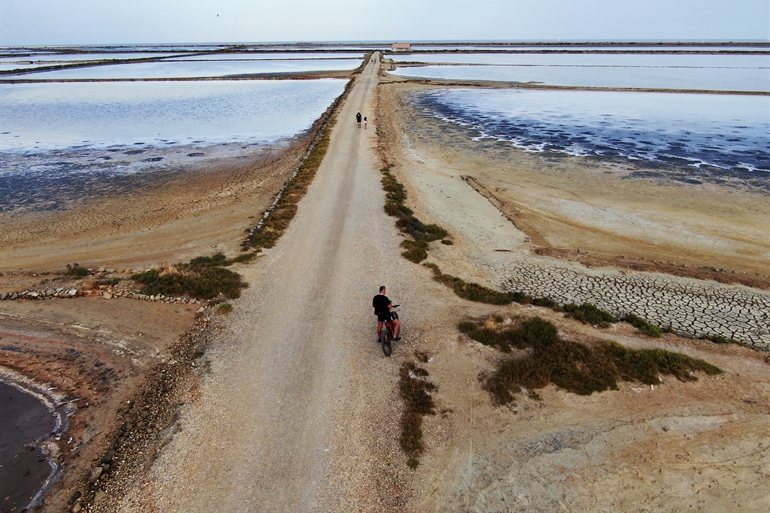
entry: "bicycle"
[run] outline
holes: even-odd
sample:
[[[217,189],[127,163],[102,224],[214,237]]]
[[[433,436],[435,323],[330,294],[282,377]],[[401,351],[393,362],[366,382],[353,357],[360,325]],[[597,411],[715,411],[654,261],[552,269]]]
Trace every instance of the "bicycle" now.
[[[392,320],[398,319],[398,314],[393,310],[401,305],[393,305],[391,312],[391,317],[391,321],[387,321],[381,330],[379,340],[383,350],[383,353],[387,356],[391,356],[392,352],[392,341],[394,337],[393,330],[393,325]]]

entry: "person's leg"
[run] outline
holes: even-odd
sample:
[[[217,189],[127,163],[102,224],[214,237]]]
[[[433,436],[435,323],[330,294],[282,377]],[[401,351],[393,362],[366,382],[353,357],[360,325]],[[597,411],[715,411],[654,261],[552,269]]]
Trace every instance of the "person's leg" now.
[[[393,326],[394,339],[399,338],[400,334],[400,321],[397,319],[392,320]]]
[[[377,328],[377,339],[379,340],[383,326],[383,322],[382,321],[378,321]]]

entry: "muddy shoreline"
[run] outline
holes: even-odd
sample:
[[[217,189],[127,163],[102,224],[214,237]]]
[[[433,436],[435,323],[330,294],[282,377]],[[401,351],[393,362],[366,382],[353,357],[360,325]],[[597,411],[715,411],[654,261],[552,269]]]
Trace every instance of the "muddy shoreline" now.
[[[60,466],[56,460],[58,453],[58,446],[51,439],[57,439],[68,429],[68,417],[73,411],[72,406],[65,403],[51,391],[27,378],[0,368],[0,387],[6,395],[3,399],[3,425],[8,431],[4,433],[3,474],[3,496],[8,497],[4,506],[12,509],[22,509],[36,507],[50,491],[59,476]],[[37,414],[38,410],[46,411],[47,415],[43,413]],[[29,418],[34,413],[36,418]]]

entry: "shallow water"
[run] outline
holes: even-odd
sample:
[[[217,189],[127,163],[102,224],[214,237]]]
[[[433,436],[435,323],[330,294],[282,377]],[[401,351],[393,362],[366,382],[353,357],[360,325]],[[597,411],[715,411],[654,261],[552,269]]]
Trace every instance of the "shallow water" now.
[[[770,92],[770,71],[762,69],[732,68],[728,69],[700,68],[660,68],[648,67],[626,68],[595,67],[545,66],[469,66],[430,66],[398,69],[392,73],[399,76],[418,78],[469,81],[490,81],[528,83],[561,86],[615,88],[634,88],[676,90],[699,90],[757,92]]]
[[[574,52],[627,52],[631,51],[640,52],[670,51],[685,52],[766,52],[770,51],[770,45],[732,46],[677,46],[655,45],[646,46],[638,45],[631,46],[613,45],[582,46],[574,45],[533,45],[529,46],[524,45],[430,45],[413,44],[412,49],[419,50],[442,51],[480,50],[493,51],[531,51]]]
[[[223,49],[228,47],[228,45],[205,45],[169,44],[167,45],[88,45],[66,46],[24,47],[6,47],[0,48],[0,53],[10,53],[19,52],[50,53],[53,51],[65,53],[74,51],[93,52],[112,52],[129,53],[152,52],[183,52],[214,51]]]
[[[359,65],[364,56],[364,53],[316,52],[254,52],[250,53],[246,52],[238,53],[222,53],[199,55],[176,57],[169,60],[176,61],[207,60],[291,60],[299,59],[300,60],[315,59],[359,59]]]
[[[519,66],[565,66],[588,67],[624,67],[723,68],[746,68],[770,70],[770,55],[726,55],[710,54],[706,55],[692,54],[663,54],[659,55],[651,54],[526,54],[482,53],[458,53],[456,54],[427,54],[393,55],[389,57],[398,62],[456,63],[479,64],[493,64]]]
[[[485,54],[435,54],[394,56],[397,62],[464,63],[466,64],[400,68],[392,72],[396,75],[419,78],[516,82],[564,86],[595,87],[770,92],[770,55],[651,55],[645,54],[623,55],[593,54]]]
[[[547,91],[475,88],[471,89],[445,89],[412,93],[412,101],[430,115],[470,128],[481,138],[493,138],[532,152],[555,152],[581,156],[606,158],[629,162],[643,162],[649,165],[690,169],[693,184],[702,181],[738,181],[770,191],[770,148],[767,143],[770,132],[770,97],[731,95],[576,91]]]
[[[342,79],[320,79],[314,80],[252,81],[134,82],[0,84],[0,102],[3,106],[0,135],[0,152],[35,151],[72,148],[91,148],[133,144],[166,145],[196,140],[211,144],[230,141],[268,141],[293,135],[308,128],[313,122],[343,90],[347,81]]]
[[[51,433],[55,426],[55,419],[40,400],[11,386],[0,382],[0,498],[2,511],[19,511],[26,507],[51,473],[52,469],[40,451],[34,447],[28,448],[24,446]]]
[[[119,178],[139,173],[176,168],[224,158],[251,155],[266,146],[297,135],[310,128],[313,123],[343,91],[347,81],[339,79],[267,81],[50,83],[0,85],[0,102],[4,107],[0,125],[0,212],[20,208],[62,208],[72,201],[90,197],[132,181]]]
[[[221,77],[268,74],[331,71],[346,71],[355,69],[361,64],[361,60],[353,59],[334,59],[300,60],[286,60],[207,61],[200,62],[192,61],[133,63],[103,65],[90,67],[48,71],[17,76],[9,75],[3,77],[24,80],[100,79],[184,78]]]
[[[97,53],[79,53],[33,54],[25,58],[15,57],[4,57],[0,58],[0,62],[24,60],[40,63],[62,64],[63,62],[76,62],[100,60],[152,58],[170,57],[184,54],[177,53],[157,53],[135,52],[99,52]]]

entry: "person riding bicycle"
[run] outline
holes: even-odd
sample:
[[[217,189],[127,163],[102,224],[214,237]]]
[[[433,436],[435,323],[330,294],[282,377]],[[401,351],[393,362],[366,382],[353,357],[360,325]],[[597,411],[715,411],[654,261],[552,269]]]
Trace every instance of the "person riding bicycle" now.
[[[392,303],[386,295],[386,286],[380,286],[378,294],[374,296],[373,303],[374,313],[378,316],[377,335],[378,339],[379,339],[383,325],[383,323],[392,322],[393,327],[394,341],[400,341],[401,339],[399,335],[400,331],[400,322],[391,310],[393,307]]]

